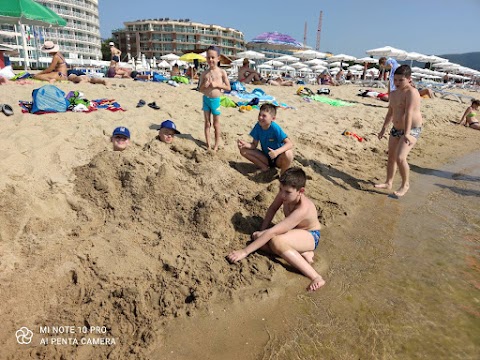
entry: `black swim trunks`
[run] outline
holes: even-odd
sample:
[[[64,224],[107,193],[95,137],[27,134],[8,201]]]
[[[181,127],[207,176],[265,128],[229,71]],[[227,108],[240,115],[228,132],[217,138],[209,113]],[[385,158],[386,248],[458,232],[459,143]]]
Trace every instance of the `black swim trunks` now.
[[[394,137],[398,137],[399,138],[404,135],[404,131],[402,128],[401,130],[397,129],[394,127],[393,126],[390,132],[390,135]],[[416,128],[411,128],[410,133],[410,135],[418,139],[422,131],[422,128],[420,127],[414,127]]]

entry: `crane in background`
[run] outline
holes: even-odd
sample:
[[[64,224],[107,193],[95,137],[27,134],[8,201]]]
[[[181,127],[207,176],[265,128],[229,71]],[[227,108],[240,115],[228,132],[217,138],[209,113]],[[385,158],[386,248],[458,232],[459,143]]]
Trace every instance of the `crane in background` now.
[[[323,11],[320,11],[319,19],[318,24],[317,32],[316,43],[316,51],[320,51],[320,47],[321,31],[322,25]]]

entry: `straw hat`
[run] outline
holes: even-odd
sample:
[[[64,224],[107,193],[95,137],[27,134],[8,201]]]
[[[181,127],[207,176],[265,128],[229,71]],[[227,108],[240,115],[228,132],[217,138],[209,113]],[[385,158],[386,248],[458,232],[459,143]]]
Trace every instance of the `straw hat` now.
[[[41,51],[48,53],[57,52],[59,51],[59,46],[53,42],[51,41],[45,41],[42,47],[41,46]]]

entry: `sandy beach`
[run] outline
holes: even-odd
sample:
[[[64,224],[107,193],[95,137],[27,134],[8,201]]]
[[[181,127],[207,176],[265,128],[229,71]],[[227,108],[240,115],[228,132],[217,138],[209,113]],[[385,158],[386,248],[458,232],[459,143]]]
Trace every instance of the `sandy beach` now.
[[[31,101],[32,90],[43,84],[0,86],[0,103],[10,104],[16,113],[8,118],[0,113],[3,157],[0,163],[0,251],[1,315],[5,324],[0,331],[1,357],[11,359],[153,359],[152,353],[176,347],[175,338],[166,338],[166,327],[181,332],[186,320],[194,327],[201,313],[244,306],[251,312],[268,307],[268,302],[285,296],[285,281],[289,290],[305,296],[308,279],[286,270],[282,262],[254,253],[239,264],[231,265],[224,259],[228,252],[244,246],[276,194],[279,181],[260,173],[239,155],[236,143],[239,138],[249,139],[248,134],[256,122],[258,110],[242,112],[235,108],[222,108],[221,120],[223,145],[218,153],[207,152],[204,143],[201,95],[192,85],[170,86],[166,84],[113,79],[106,85],[60,83],[56,85],[64,91],[79,90],[89,99],[113,98],[126,110],[114,112],[102,109],[89,113],[22,114],[18,100]],[[379,207],[390,192],[373,189],[373,183],[385,180],[387,139],[378,140],[376,136],[382,125],[388,104],[375,99],[356,96],[360,87],[353,85],[332,87],[330,98],[351,102],[352,106],[336,107],[318,102],[307,102],[295,93],[297,87],[247,86],[248,91],[258,87],[294,109],[278,109],[276,120],[294,143],[295,165],[303,168],[308,176],[306,194],[315,202],[323,229],[353,228],[352,218],[368,211],[372,198]],[[434,169],[453,159],[480,149],[479,132],[456,124],[468,105],[445,99],[422,99],[424,130],[408,161],[418,169]],[[40,334],[40,327],[71,326],[76,330],[69,338],[91,337],[113,339],[116,344],[91,346],[44,346],[39,339],[53,337],[53,333]],[[327,282],[325,287],[307,296],[314,301],[329,291],[332,258],[327,249],[336,241],[323,235],[316,253],[314,266]],[[110,134],[117,125],[129,127],[133,144],[124,152],[111,151]],[[167,119],[173,120],[181,132],[172,146],[156,141],[158,124]],[[20,347],[13,334],[23,326],[32,329],[34,342]],[[159,104],[160,110],[135,106],[140,99]],[[413,170],[411,189],[405,198],[415,198],[418,190]],[[358,134],[364,141],[341,135],[346,130]],[[455,89],[459,93],[480,98],[480,94]],[[398,173],[393,188],[398,188],[400,179]],[[385,211],[384,220],[394,214]]]

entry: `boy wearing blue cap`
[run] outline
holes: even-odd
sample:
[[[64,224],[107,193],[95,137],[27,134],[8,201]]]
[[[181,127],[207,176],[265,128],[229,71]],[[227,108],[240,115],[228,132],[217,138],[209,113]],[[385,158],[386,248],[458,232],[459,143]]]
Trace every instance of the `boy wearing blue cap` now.
[[[130,140],[130,133],[127,127],[118,127],[114,129],[111,139],[112,144],[113,142],[113,150],[116,151],[122,151],[126,149],[128,147],[130,143],[129,138]]]
[[[180,134],[180,132],[178,131],[174,122],[170,120],[166,120],[161,123],[158,137],[161,142],[166,142],[164,143],[170,144],[173,142],[175,134]]]
[[[276,106],[266,103],[261,106],[258,117],[258,122],[254,127],[250,133],[253,139],[252,143],[239,139],[237,144],[241,155],[259,167],[263,173],[274,167],[280,168],[282,174],[289,168],[293,160],[293,144],[286,134],[277,123],[273,122],[276,116]],[[258,143],[261,143],[261,150],[257,149]]]

